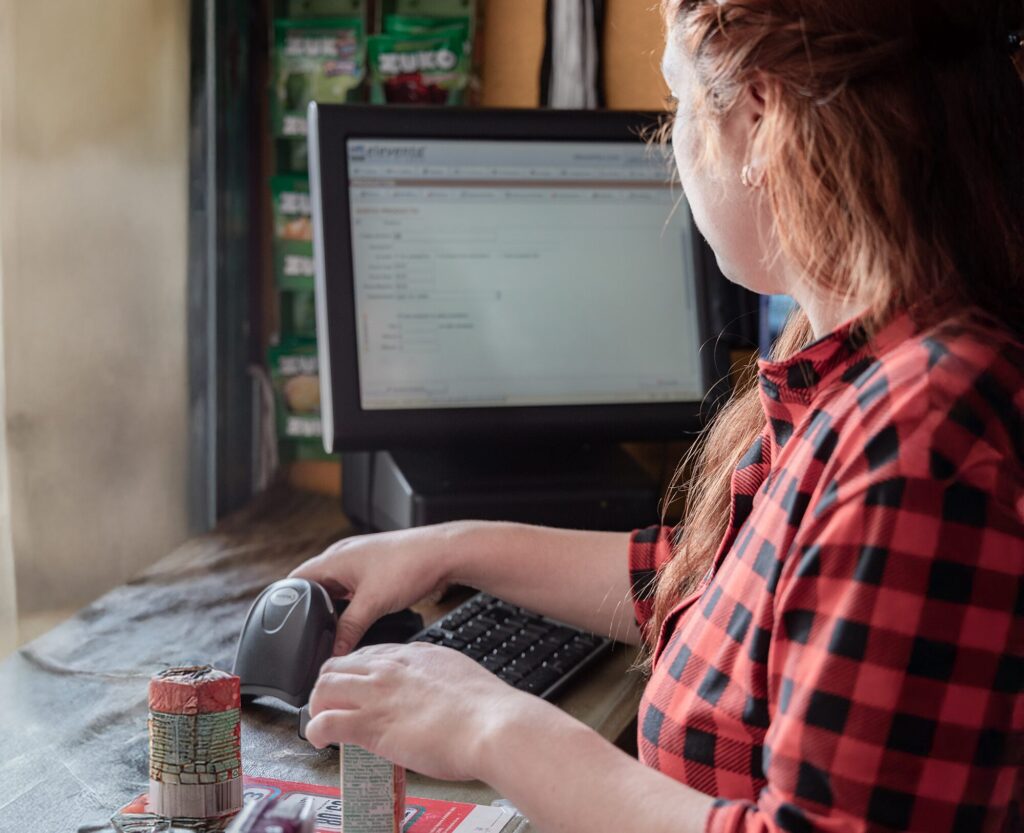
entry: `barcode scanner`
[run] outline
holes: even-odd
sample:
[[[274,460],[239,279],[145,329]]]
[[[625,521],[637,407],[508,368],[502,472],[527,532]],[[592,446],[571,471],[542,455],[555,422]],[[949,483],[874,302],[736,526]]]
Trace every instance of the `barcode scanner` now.
[[[300,718],[300,735],[304,736],[304,727],[309,718],[308,701],[322,665],[331,656],[339,617],[349,602],[342,600],[333,600],[324,587],[311,579],[287,578],[273,583],[260,593],[247,614],[238,642],[233,671],[240,679],[243,702],[265,696],[275,698],[302,710]],[[373,644],[405,642],[423,628],[423,618],[409,609],[383,616],[371,626],[356,647]]]

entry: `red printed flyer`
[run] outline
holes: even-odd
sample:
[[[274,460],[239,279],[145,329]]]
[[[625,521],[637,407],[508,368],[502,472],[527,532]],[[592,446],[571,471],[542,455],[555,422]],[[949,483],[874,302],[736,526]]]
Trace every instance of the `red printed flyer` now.
[[[408,796],[402,833],[516,833],[524,824],[524,819],[511,809],[420,798]],[[312,799],[316,820],[316,833],[339,833],[341,822],[340,788],[244,776],[244,799],[246,803],[267,798],[277,798],[284,802],[300,802]],[[142,816],[149,813],[146,796],[140,796],[120,811],[120,817]]]

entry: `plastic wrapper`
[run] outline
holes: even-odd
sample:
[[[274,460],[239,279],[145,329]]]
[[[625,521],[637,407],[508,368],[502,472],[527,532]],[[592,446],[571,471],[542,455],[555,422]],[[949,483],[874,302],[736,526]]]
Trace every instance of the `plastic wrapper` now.
[[[374,103],[457,105],[464,104],[471,74],[471,50],[469,21],[438,17],[439,25],[427,28],[426,23],[430,18],[405,18],[390,14],[386,19],[391,31],[368,38],[368,61],[370,72],[370,100]]]
[[[280,175],[271,178],[273,217],[273,235],[272,239],[275,281],[279,288],[284,289],[312,291],[314,283],[314,261],[312,235],[312,221],[308,177],[297,175]]]
[[[202,820],[218,818],[236,813],[242,807],[242,776],[240,738],[240,679],[236,676],[204,665],[169,669],[156,675],[149,683],[149,807],[156,815],[171,819]]]
[[[276,419],[281,457],[283,461],[336,459],[323,451],[319,387],[319,375],[316,345],[314,341],[294,339],[269,348],[268,365],[275,398]]]
[[[307,134],[306,111],[309,102],[340,103],[355,100],[365,73],[365,25],[362,17],[340,17],[274,21],[273,79],[271,117],[273,133],[279,137],[303,137]]]

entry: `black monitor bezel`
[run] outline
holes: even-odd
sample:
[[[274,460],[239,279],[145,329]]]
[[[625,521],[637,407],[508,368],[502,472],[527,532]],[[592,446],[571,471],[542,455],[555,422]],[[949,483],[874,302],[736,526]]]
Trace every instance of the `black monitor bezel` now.
[[[317,271],[316,301],[325,449],[329,452],[404,447],[428,447],[499,443],[660,441],[681,439],[700,429],[707,414],[708,394],[701,401],[646,404],[364,410],[361,406],[355,315],[347,157],[345,151],[348,139],[410,138],[557,141],[640,141],[640,132],[657,123],[658,114],[634,111],[592,111],[310,104],[310,173]],[[697,229],[692,240],[704,391],[709,393],[728,362],[725,346],[711,336],[708,311],[708,283],[717,273],[712,256]],[[327,322],[344,322],[331,328]],[[323,148],[337,149],[324,155]]]

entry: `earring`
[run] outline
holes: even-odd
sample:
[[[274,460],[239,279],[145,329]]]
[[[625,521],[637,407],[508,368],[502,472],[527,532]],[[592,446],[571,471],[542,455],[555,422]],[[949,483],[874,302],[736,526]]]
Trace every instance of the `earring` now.
[[[759,174],[755,177],[755,168],[749,163],[743,166],[741,170],[740,177],[741,183],[748,188],[758,188],[761,184],[761,178]]]

